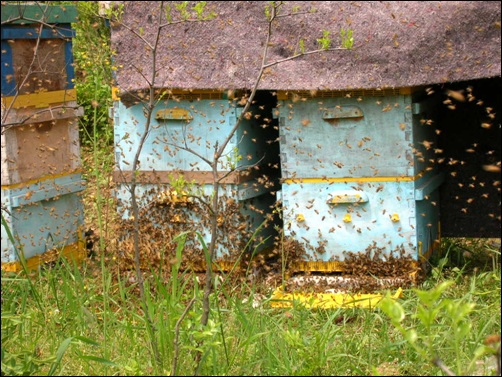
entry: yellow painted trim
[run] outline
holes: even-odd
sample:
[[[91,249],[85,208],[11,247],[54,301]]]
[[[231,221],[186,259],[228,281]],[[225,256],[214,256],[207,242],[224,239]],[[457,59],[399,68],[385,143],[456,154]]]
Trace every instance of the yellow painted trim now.
[[[419,178],[420,175],[413,177],[409,176],[395,177],[384,176],[380,177],[354,177],[332,178],[291,178],[283,180],[283,183],[287,184],[304,183],[334,183],[357,182],[409,182],[414,181]]]
[[[57,255],[58,259],[61,255],[62,256],[73,259],[79,262],[86,258],[86,254],[85,245],[83,240],[80,240],[75,243],[65,246]],[[55,260],[53,252],[50,257],[48,257],[45,252],[44,254],[40,254],[27,259],[26,262],[27,269],[30,271],[35,270],[40,266],[48,262]],[[21,262],[17,261],[15,262],[1,263],[1,270],[8,272],[18,272],[23,270]]]
[[[75,89],[70,89],[68,90],[52,91],[36,93],[14,96],[2,97],[2,107],[9,108],[13,102],[12,108],[16,109],[29,107],[42,108],[47,107],[51,104],[56,103],[62,103],[77,100],[77,94]]]
[[[363,308],[373,308],[377,307],[379,303],[384,296],[383,294],[374,294],[326,293],[284,293],[281,288],[277,288],[272,295],[270,305],[274,308],[291,308],[296,302],[309,309],[316,308],[326,309],[339,308],[352,308],[356,307]],[[395,300],[402,296],[402,288],[398,288],[395,294],[391,298]]]
[[[112,87],[112,100],[115,101],[119,101],[120,99],[120,91],[118,87]]]
[[[296,272],[310,271],[311,272],[315,271],[316,272],[344,272],[344,263],[339,261],[321,262],[314,262],[310,261],[298,262],[299,261],[292,263],[292,270]]]
[[[414,176],[392,176],[370,177],[352,177],[330,178],[326,177],[322,178],[292,178],[284,179],[283,183],[287,184],[304,183],[335,183],[358,182],[362,183],[367,182],[410,182],[415,181],[422,177],[426,174],[427,170],[425,170]]]
[[[182,108],[174,108],[172,109],[162,109],[157,111],[155,115],[155,119],[162,121],[169,120],[192,120],[193,118],[189,110]]]
[[[49,180],[57,179],[60,178],[76,174],[80,174],[84,171],[82,169],[78,169],[73,171],[59,174],[49,175],[15,184],[7,185],[1,185],[1,189],[3,190],[14,189],[25,187],[42,182]]]

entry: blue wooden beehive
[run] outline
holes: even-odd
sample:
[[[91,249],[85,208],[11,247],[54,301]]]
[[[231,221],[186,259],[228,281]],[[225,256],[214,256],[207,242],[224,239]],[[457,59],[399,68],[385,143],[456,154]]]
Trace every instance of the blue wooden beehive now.
[[[213,179],[210,167],[202,158],[211,160],[215,146],[221,145],[237,121],[242,109],[220,92],[179,93],[175,98],[160,104],[154,109],[154,120],[140,156],[137,178],[139,183],[137,193],[147,217],[164,205],[172,205],[155,222],[166,229],[172,228],[174,232],[198,230],[208,245],[210,238],[209,224],[199,215],[208,208],[199,210],[193,207],[199,202],[196,197],[203,197],[210,203]],[[272,176],[265,184],[261,178],[272,160],[277,160],[278,154],[267,141],[271,137],[260,124],[261,120],[254,117],[243,120],[234,136],[227,145],[222,163],[218,168],[219,175],[222,179],[219,194],[223,211],[218,221],[222,232],[216,258],[224,256],[226,261],[234,260],[250,241],[248,248],[262,249],[272,244],[275,231],[269,220],[267,227],[261,227],[275,202],[275,195],[270,192],[277,189]],[[131,180],[131,169],[134,156],[138,149],[145,119],[141,105],[125,106],[123,102],[117,101],[114,107],[116,158],[117,168],[115,172],[116,194],[126,220],[130,215],[130,194],[127,186]],[[255,106],[252,114],[257,116],[259,108]],[[180,179],[185,183],[181,190],[179,186]],[[253,239],[252,234],[260,228]],[[204,257],[201,251],[198,256]]]
[[[279,119],[282,177],[283,181],[281,193],[285,236],[300,243],[306,251],[305,264],[297,267],[303,270],[336,271],[338,261],[343,261],[347,253],[360,253],[375,252],[384,257],[396,252],[410,256],[415,260],[430,254],[437,245],[439,237],[438,188],[442,181],[442,176],[433,165],[435,132],[428,119],[426,102],[414,103],[410,91],[398,90],[335,92],[320,92],[313,96],[308,93],[280,93],[275,115]]]
[[[74,76],[72,48],[72,37],[76,34],[70,23],[76,21],[77,12],[75,6],[53,6],[26,4],[2,4],[2,79],[1,83],[2,99],[2,187],[1,194],[3,223],[1,233],[2,269],[19,270],[20,252],[24,255],[30,268],[38,266],[41,256],[51,249],[67,255],[79,255],[83,253],[83,205],[79,194],[84,188],[80,170],[78,119],[83,110],[76,104],[76,94],[72,80]],[[33,59],[35,49],[39,59]]]
[[[46,178],[23,184],[16,187],[2,188],[2,206],[5,211],[4,216],[14,237],[15,242],[13,243],[2,225],[2,263],[9,263],[19,261],[19,253],[23,252],[25,258],[28,259],[55,249],[59,251],[63,250],[65,254],[74,254],[82,251],[82,237],[81,233],[84,220],[83,208],[81,198],[78,193],[84,189],[84,183],[81,178],[80,174],[70,174],[55,178]],[[36,266],[36,259],[30,265]]]

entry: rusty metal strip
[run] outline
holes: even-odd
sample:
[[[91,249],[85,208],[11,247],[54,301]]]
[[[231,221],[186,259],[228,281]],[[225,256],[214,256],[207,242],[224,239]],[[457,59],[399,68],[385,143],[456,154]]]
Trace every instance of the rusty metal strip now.
[[[156,90],[155,94],[164,99],[172,99],[173,97],[180,100],[216,100],[225,99],[228,95],[227,93],[222,91],[216,90],[193,90],[171,89],[167,89],[165,90]],[[121,101],[121,96],[120,89],[117,87],[112,87],[112,97],[113,101]]]

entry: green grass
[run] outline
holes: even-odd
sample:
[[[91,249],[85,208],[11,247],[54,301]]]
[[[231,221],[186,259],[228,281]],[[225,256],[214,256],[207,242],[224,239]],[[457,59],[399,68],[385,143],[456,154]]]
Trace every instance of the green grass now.
[[[266,298],[257,308],[252,305],[253,286],[223,286],[218,297],[213,296],[211,319],[206,329],[200,327],[201,305],[201,292],[189,275],[166,282],[152,275],[148,280],[148,308],[155,327],[163,363],[160,373],[167,374],[171,372],[175,348],[176,325],[180,318],[177,375],[194,374],[194,352],[202,352],[201,375],[429,375],[443,373],[430,361],[436,355],[456,373],[477,373],[492,362],[491,349],[482,344],[487,336],[500,333],[500,269],[468,272],[449,268],[430,276],[419,288],[406,290],[398,303],[404,316],[399,325],[407,331],[414,329],[418,335],[417,343],[411,344],[384,311],[361,309],[308,310],[299,306],[287,309],[271,308]],[[90,262],[77,266],[63,260],[28,277],[23,274],[2,274],[2,372],[9,375],[36,374],[81,375],[152,375],[157,367],[150,351],[149,336],[134,283],[113,278],[105,263]],[[416,309],[423,303],[421,294],[429,295],[445,280],[451,283],[427,309],[430,313],[439,308],[430,326],[424,326]],[[456,305],[475,304],[466,316],[468,331],[454,342],[455,324],[464,320],[446,311],[447,302]],[[183,312],[191,299],[196,300],[184,317]],[[191,282],[183,286],[182,281]]]

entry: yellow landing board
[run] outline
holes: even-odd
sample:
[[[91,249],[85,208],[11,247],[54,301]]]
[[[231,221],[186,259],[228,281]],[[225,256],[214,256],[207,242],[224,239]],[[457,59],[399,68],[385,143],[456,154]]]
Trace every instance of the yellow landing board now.
[[[375,308],[384,296],[383,294],[361,294],[339,293],[284,293],[279,287],[273,294],[271,300],[271,306],[275,308],[289,308],[296,304],[299,304],[309,309],[319,308],[320,309],[347,308]],[[398,288],[395,294],[391,296],[394,300],[402,296],[402,288]]]
[[[55,261],[61,256],[72,259],[79,262],[85,259],[87,253],[83,241],[80,241],[66,246],[60,251],[50,251],[43,254],[36,255],[26,260],[26,267],[28,271],[36,270],[44,264]],[[17,261],[15,262],[1,263],[1,270],[8,272],[18,272],[23,270],[22,262]]]

